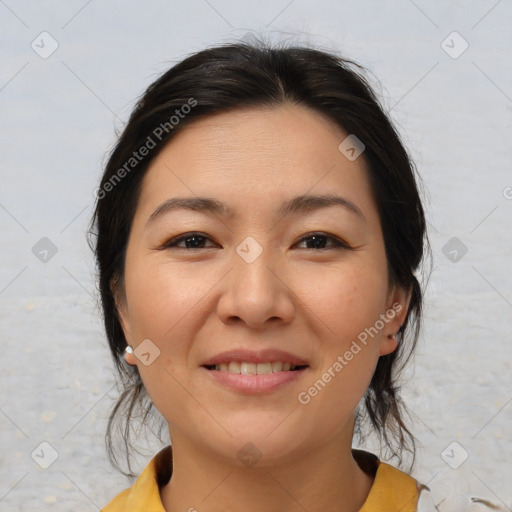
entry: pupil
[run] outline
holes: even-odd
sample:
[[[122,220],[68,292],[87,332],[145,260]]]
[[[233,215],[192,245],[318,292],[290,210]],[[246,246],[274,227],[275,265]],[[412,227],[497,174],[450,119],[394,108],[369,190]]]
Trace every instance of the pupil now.
[[[313,248],[323,248],[325,245],[325,237],[319,236],[313,236],[309,238],[310,242],[309,243],[313,242]]]
[[[199,247],[202,243],[203,241],[201,236],[191,236],[186,239],[186,243],[187,247],[195,247],[195,248]],[[190,244],[189,243],[190,239],[191,240],[195,240],[197,242]]]

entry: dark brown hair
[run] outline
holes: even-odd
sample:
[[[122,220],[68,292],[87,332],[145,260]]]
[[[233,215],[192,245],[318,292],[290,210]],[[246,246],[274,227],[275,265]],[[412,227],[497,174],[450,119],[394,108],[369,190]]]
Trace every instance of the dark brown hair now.
[[[309,107],[364,143],[365,149],[363,154],[381,221],[391,282],[413,292],[406,318],[398,334],[399,346],[393,353],[380,357],[370,385],[364,397],[365,416],[391,454],[401,460],[403,449],[415,454],[414,438],[403,421],[403,406],[400,400],[396,378],[414,350],[420,331],[422,304],[422,289],[416,275],[426,251],[429,247],[423,207],[419,196],[414,166],[397,133],[364,75],[365,68],[331,53],[309,47],[280,47],[276,45],[233,43],[209,48],[189,56],[172,67],[148,87],[136,105],[108,160],[97,194],[96,208],[91,222],[90,243],[95,252],[99,277],[99,289],[108,341],[123,389],[109,419],[106,437],[107,450],[112,463],[119,469],[113,441],[114,427],[119,419],[125,420],[121,432],[129,474],[133,474],[130,465],[130,431],[134,411],[140,406],[143,423],[149,418],[153,405],[146,392],[137,368],[126,364],[123,355],[126,342],[117,314],[111,283],[122,289],[126,247],[143,177],[153,159],[174,135],[196,120],[212,114],[248,107],[271,107],[289,103]],[[357,432],[362,433],[363,416],[358,410]]]

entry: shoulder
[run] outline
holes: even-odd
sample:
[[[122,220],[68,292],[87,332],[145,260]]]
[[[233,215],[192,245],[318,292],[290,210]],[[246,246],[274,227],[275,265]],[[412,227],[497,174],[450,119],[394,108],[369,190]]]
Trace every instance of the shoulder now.
[[[417,512],[419,496],[423,486],[416,481],[413,477],[389,464],[382,462],[373,454],[360,450],[353,450],[354,457],[363,471],[375,478],[366,500],[359,512],[395,512],[399,510],[402,512]]]
[[[160,496],[160,487],[170,479],[172,468],[171,446],[167,446],[155,455],[135,482],[132,487],[124,490],[109,502],[106,506],[101,509],[101,512],[123,512],[128,510],[132,512],[142,511],[147,512],[165,512]]]
[[[439,489],[437,489],[437,506],[434,500],[434,488],[430,488],[406,473],[386,463],[381,462],[375,455],[361,450],[359,454],[354,453],[354,457],[361,469],[374,478],[374,482],[363,506],[358,512],[439,512],[438,505],[442,504],[442,510],[447,512],[466,511],[482,512],[491,510],[507,512],[512,512],[510,508],[503,507],[486,498],[455,493],[439,497]],[[446,491],[446,483],[442,486]]]

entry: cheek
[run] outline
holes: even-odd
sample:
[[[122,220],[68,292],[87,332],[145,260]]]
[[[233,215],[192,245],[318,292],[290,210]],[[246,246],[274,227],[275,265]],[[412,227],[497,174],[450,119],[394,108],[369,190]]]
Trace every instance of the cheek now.
[[[152,257],[137,261],[134,257],[130,262],[127,258],[126,275],[126,291],[133,334],[141,339],[148,338],[163,342],[173,330],[181,326],[181,322],[194,308],[204,293],[205,283],[200,286],[197,277],[178,270],[176,266],[152,260]]]
[[[370,266],[359,268],[353,267],[344,271],[336,270],[321,279],[322,287],[310,288],[316,291],[309,295],[307,306],[318,320],[314,323],[323,330],[319,335],[323,341],[319,363],[301,397],[308,413],[323,418],[322,426],[317,427],[326,435],[339,428],[350,418],[367,389],[372,378],[378,359],[378,336],[372,337],[367,334],[369,328],[374,326],[385,306],[386,278],[376,268],[372,272]],[[307,283],[303,283],[303,293],[307,288]]]
[[[322,278],[309,276],[301,284],[301,294],[309,308],[315,313],[324,325],[329,335],[340,343],[344,344],[354,339],[364,330],[375,324],[380,314],[384,312],[386,291],[387,291],[386,278],[378,269],[369,265],[360,265],[343,268],[333,268],[323,274]]]
[[[138,362],[138,369],[147,391],[158,410],[164,413],[168,408],[185,407],[187,396],[180,384],[186,382],[194,363],[193,350],[197,332],[202,329],[210,312],[207,293],[219,279],[215,272],[199,272],[194,265],[175,264],[147,257],[127,259],[125,278],[132,342],[137,345],[147,338],[158,347],[159,355],[148,367]]]
[[[199,310],[198,303],[205,292],[204,286],[199,286],[198,279],[187,273],[177,271],[176,267],[149,257],[127,259],[125,274],[126,292],[133,343],[137,345],[147,338],[158,347],[159,354],[149,366],[138,362],[138,369],[148,394],[158,410],[166,414],[169,410],[173,411],[185,405],[187,396],[179,382],[185,382],[188,369],[187,361],[193,329],[192,318],[196,317]]]

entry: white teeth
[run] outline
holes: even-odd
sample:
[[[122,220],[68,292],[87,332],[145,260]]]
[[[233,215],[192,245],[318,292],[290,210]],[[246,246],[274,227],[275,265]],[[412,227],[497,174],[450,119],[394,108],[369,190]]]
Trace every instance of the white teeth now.
[[[254,363],[248,363],[242,362],[241,365],[241,374],[256,374],[257,372],[257,365]]]
[[[238,362],[230,362],[228,368],[230,372],[235,373],[240,373],[240,363]]]
[[[272,363],[272,371],[275,372],[279,372],[283,370],[283,363],[278,361]]]
[[[257,374],[271,374],[273,370],[272,369],[272,364],[270,363],[258,363],[257,366]]]
[[[239,362],[231,361],[233,362],[217,364],[214,369],[217,371],[228,371],[231,373],[248,375],[246,374],[269,374],[284,371],[289,371],[293,370],[297,367],[287,362],[276,361],[274,362],[255,363],[247,362]]]

